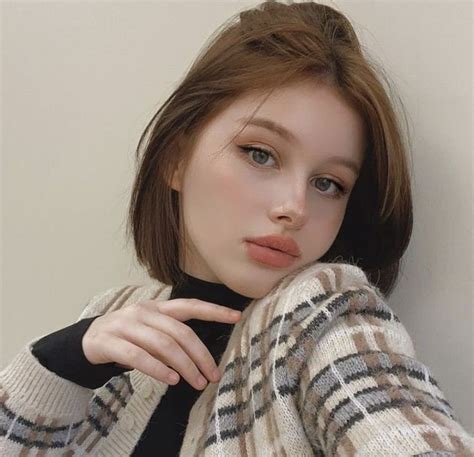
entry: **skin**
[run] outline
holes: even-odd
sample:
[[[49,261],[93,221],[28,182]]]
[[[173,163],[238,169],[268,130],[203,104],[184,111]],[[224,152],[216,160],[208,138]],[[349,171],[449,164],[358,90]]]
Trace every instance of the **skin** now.
[[[285,86],[274,91],[257,111],[254,117],[265,117],[281,124],[296,136],[297,142],[289,142],[265,128],[248,125],[227,147],[223,148],[243,126],[244,121],[238,119],[250,117],[263,97],[263,93],[249,93],[237,99],[208,124],[201,132],[186,170],[179,169],[173,176],[171,185],[176,191],[181,192],[183,225],[189,245],[186,255],[180,257],[180,266],[186,273],[206,281],[224,284],[235,292],[248,297],[260,298],[267,294],[281,278],[304,265],[311,264],[326,253],[335,239],[343,220],[349,198],[358,176],[342,164],[322,162],[333,154],[352,159],[361,168],[365,143],[362,118],[331,87],[311,81],[304,81]],[[284,233],[294,239],[303,253],[294,264],[287,268],[273,268],[255,261],[248,256],[244,238]],[[269,151],[270,155],[256,151],[242,152],[239,146],[260,147]],[[337,193],[337,186],[327,178],[346,187],[348,193],[339,198],[333,198]]]

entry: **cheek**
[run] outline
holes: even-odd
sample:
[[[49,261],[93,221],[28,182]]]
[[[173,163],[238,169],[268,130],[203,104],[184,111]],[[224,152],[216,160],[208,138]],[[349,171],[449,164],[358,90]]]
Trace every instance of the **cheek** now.
[[[327,214],[326,221],[324,225],[325,226],[326,236],[330,242],[332,244],[338,233],[343,221],[344,217],[344,208],[338,208]]]
[[[199,225],[200,230],[210,230],[214,231],[218,228],[222,229],[224,234],[231,231],[232,226],[236,228],[247,222],[250,217],[249,210],[255,203],[255,190],[251,183],[236,169],[235,164],[216,161],[211,161],[204,166],[196,165],[187,176],[183,188],[183,206],[187,225],[192,224],[195,230]]]
[[[234,165],[233,167],[230,165],[220,167],[215,173],[214,176],[217,190],[218,189],[216,197],[223,205],[228,205],[230,210],[236,212],[250,208],[252,202],[255,202],[256,194],[256,190],[255,183],[250,180],[244,173],[240,173],[238,167]]]
[[[314,238],[315,234],[320,243],[326,244],[329,243],[331,244],[336,237],[343,222],[345,212],[343,206],[336,208],[326,204],[320,204],[316,207],[312,208],[309,217],[308,222],[305,228],[306,238],[310,244]]]

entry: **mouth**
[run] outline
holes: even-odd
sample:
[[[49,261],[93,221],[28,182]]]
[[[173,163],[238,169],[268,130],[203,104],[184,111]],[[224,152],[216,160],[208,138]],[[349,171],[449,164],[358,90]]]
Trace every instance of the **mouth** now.
[[[271,234],[269,235],[261,236],[257,237],[247,238],[246,241],[280,252],[297,258],[301,256],[301,252],[299,246],[295,240],[288,236],[277,234]]]
[[[292,255],[284,251],[270,246],[266,246],[260,245],[260,246],[268,248],[273,250],[279,252],[289,255]]]
[[[267,246],[263,246],[246,240],[247,253],[250,258],[255,261],[261,264],[268,266],[279,268],[286,268],[292,265],[297,259],[297,258],[283,251],[273,248]]]

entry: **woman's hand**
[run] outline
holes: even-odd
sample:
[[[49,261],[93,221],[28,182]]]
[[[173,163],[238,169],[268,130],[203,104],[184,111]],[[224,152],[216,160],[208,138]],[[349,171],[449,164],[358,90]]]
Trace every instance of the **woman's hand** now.
[[[227,307],[197,299],[178,298],[164,301],[149,300],[137,303],[103,315],[94,320],[83,337],[82,346],[85,356],[91,364],[100,364],[112,362],[125,368],[136,369],[162,382],[169,384],[177,384],[180,373],[195,389],[204,389],[208,383],[201,375],[201,371],[210,381],[217,382],[220,378],[218,368],[210,352],[192,329],[181,321],[192,319],[229,323],[235,323],[241,318],[241,312]],[[175,380],[169,377],[175,375]]]

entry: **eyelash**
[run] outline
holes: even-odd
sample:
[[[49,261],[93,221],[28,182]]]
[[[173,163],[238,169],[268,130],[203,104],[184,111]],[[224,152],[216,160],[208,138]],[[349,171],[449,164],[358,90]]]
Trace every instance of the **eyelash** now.
[[[269,151],[265,149],[257,147],[249,146],[238,146],[238,147],[244,155],[244,159],[250,163],[253,166],[260,168],[260,164],[254,165],[256,162],[251,160],[249,157],[252,151],[257,151],[262,152],[270,156],[275,159],[274,155]],[[336,181],[329,178],[317,178],[320,179],[324,179],[329,181],[335,185],[337,189],[336,193],[333,195],[329,195],[329,198],[339,199],[348,193],[347,189]],[[265,168],[262,164],[261,166]]]

